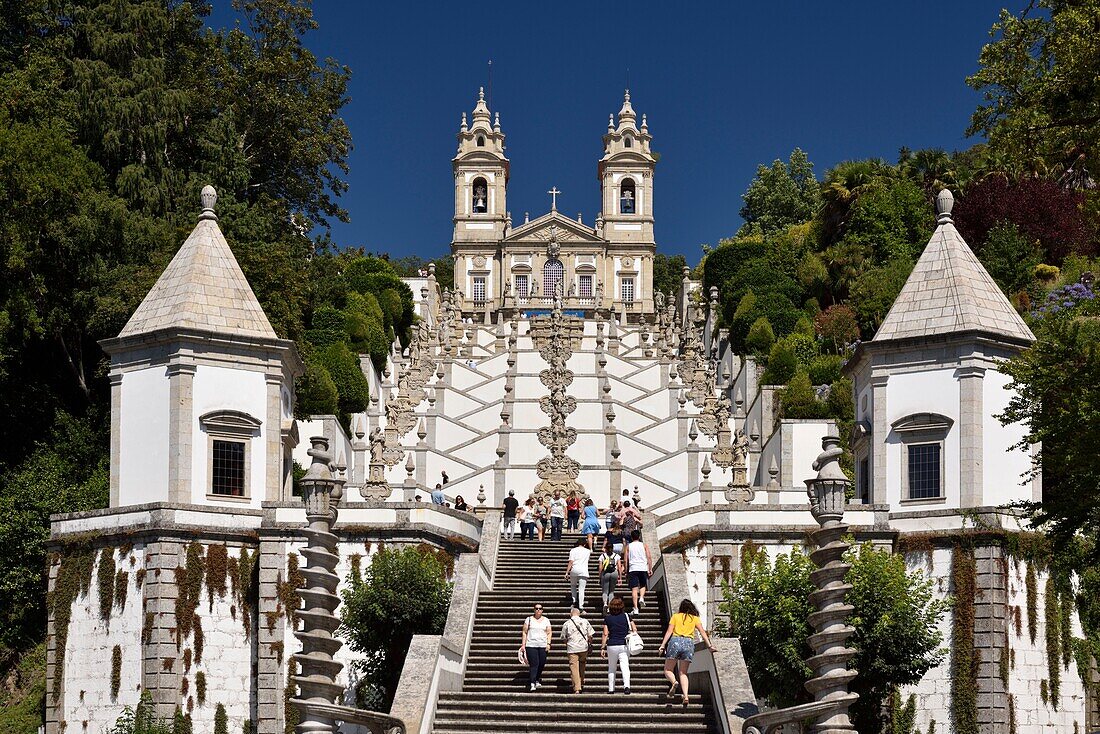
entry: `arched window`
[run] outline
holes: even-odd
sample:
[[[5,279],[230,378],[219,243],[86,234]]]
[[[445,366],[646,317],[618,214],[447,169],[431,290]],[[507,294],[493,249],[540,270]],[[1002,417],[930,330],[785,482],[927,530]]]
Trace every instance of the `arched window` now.
[[[635,182],[629,178],[624,178],[620,185],[620,213],[625,214],[631,214],[635,213],[636,195]]]
[[[547,261],[544,266],[542,284],[544,297],[548,298],[552,298],[556,295],[556,290],[563,281],[564,271],[564,267],[562,263],[559,259],[554,258]]]
[[[483,177],[475,178],[472,185],[472,213],[486,213],[488,210],[488,201],[487,182]]]
[[[623,143],[625,148],[632,148],[632,138],[628,136],[624,138]]]
[[[484,136],[477,136],[476,141],[477,148],[478,147],[484,147],[485,145],[485,140]]]

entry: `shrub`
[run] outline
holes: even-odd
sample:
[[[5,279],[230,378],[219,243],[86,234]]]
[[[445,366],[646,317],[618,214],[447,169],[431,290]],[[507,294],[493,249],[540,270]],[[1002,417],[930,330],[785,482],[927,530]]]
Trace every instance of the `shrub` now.
[[[307,330],[305,335],[307,340],[316,347],[321,348],[347,340],[347,333],[345,323],[345,315],[339,310],[329,305],[323,305],[314,310],[311,328]]]
[[[317,361],[327,370],[337,390],[339,410],[344,414],[350,414],[366,410],[369,398],[369,387],[358,360],[345,343],[338,342],[316,352]]]
[[[786,418],[805,419],[826,417],[827,410],[825,404],[816,397],[808,375],[804,370],[798,370],[789,383],[780,393],[781,417]]]
[[[884,265],[870,268],[858,276],[851,288],[850,301],[858,316],[859,327],[865,335],[873,334],[889,311],[913,269],[913,265],[910,261],[898,259]]]
[[[775,341],[775,336],[770,323],[767,318],[762,316],[756,320],[750,328],[745,340],[745,345],[747,352],[756,355],[766,355],[771,349]],[[754,298],[751,293],[744,298]]]
[[[859,338],[859,327],[855,311],[850,306],[842,304],[835,304],[817,314],[814,321],[816,332],[833,352],[839,352],[846,346]]]
[[[440,634],[444,627],[452,590],[447,578],[448,568],[441,552],[423,544],[396,549],[382,548],[375,553],[360,582],[353,582],[343,593],[342,630],[348,637],[352,649],[367,656],[361,664],[364,680],[357,697],[361,707],[388,712],[399,679],[404,660],[413,634]]]
[[[339,411],[339,395],[336,385],[327,369],[313,358],[306,358],[305,363],[305,372],[298,380],[296,389],[297,403],[295,407],[296,416],[303,417],[314,415],[336,415]]]
[[[818,356],[819,352],[817,341],[813,335],[808,335],[802,332],[795,331],[782,339],[782,342],[788,346],[794,353],[800,367],[806,367]]]
[[[938,625],[949,605],[934,598],[932,585],[919,571],[907,572],[903,557],[866,545],[850,550],[845,559],[853,565],[845,580],[853,586],[846,599],[854,608],[849,623],[856,629],[850,645],[859,651],[852,665],[860,672],[849,688],[861,696],[850,712],[858,731],[866,733],[881,732],[881,708],[895,687],[914,683],[946,657]],[[765,553],[755,551],[726,589],[722,612],[729,615],[729,625],[719,624],[719,633],[739,637],[756,693],[773,706],[785,706],[810,700],[803,685],[812,673],[804,661],[812,652],[807,641],[811,630],[806,618],[813,610],[808,597],[814,587],[809,578],[815,566],[799,549],[777,557],[773,567]]]
[[[769,352],[767,367],[761,378],[762,384],[771,385],[784,385],[794,376],[798,364],[796,355],[790,347],[782,342],[777,342]]]
[[[843,363],[843,358],[837,355],[820,355],[813,359],[808,366],[808,373],[811,384],[816,385],[830,384],[841,377],[841,370]]]

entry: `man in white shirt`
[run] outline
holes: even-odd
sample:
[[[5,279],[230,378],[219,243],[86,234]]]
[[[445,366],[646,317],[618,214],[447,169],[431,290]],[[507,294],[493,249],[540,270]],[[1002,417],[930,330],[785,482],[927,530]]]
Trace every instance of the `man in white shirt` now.
[[[570,552],[565,577],[571,584],[572,606],[584,613],[584,596],[589,573],[589,561],[592,551],[588,548],[586,539],[582,537],[577,542],[575,546]]]
[[[529,677],[530,691],[534,691],[541,687],[541,677],[551,645],[552,635],[552,626],[549,620],[543,616],[543,608],[542,604],[535,604],[533,614],[526,619],[523,626],[521,646],[525,651],[529,667]]]
[[[647,589],[649,578],[652,574],[652,564],[649,549],[641,540],[641,530],[634,529],[631,535],[631,541],[625,550],[629,581],[634,604],[634,608],[631,613],[635,615],[645,606],[644,597]]]
[[[579,608],[572,607],[570,619],[562,626],[561,637],[566,645],[574,694],[582,693],[587,657],[594,631],[590,623],[582,617]]]

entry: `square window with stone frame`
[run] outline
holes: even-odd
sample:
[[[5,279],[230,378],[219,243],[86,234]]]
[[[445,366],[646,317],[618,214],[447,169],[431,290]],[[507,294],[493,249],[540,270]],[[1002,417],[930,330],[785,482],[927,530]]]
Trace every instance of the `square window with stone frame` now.
[[[515,282],[515,293],[517,298],[525,299],[528,297],[529,287],[529,276],[526,274],[517,274],[514,276]]]
[[[942,497],[942,447],[940,443],[929,443],[911,444],[906,446],[907,477],[908,499],[930,499]]]
[[[221,499],[244,500],[249,499],[251,449],[252,439],[260,436],[261,421],[243,412],[232,410],[219,410],[200,416],[200,424],[207,437],[208,464],[207,483],[207,497]]]
[[[589,299],[593,297],[593,276],[590,274],[582,274],[578,276],[579,289],[578,289],[580,298]]]
[[[484,304],[486,300],[486,278],[482,276],[473,277],[472,288],[473,301],[477,304]]]
[[[247,453],[246,442],[237,440],[211,439],[211,493],[217,495],[225,495],[239,497],[245,496],[245,484],[246,470],[245,461]]]
[[[892,423],[893,432],[900,438],[903,451],[901,466],[903,485],[902,501],[941,501],[945,500],[944,445],[953,424],[952,419],[946,416],[930,413],[912,414]]]

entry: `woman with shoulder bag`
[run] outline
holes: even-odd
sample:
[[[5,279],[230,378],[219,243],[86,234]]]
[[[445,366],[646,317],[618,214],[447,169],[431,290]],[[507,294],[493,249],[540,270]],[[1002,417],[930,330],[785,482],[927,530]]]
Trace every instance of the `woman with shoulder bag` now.
[[[621,667],[622,673],[624,694],[630,695],[630,676],[629,653],[627,647],[627,636],[638,631],[633,620],[625,612],[625,608],[621,598],[616,597],[611,600],[609,614],[604,621],[600,656],[608,660],[608,693],[614,693],[617,669]]]
[[[674,696],[678,683],[681,689],[683,707],[687,707],[689,701],[688,672],[694,652],[695,641],[694,635],[697,630],[713,654],[715,650],[703,625],[697,608],[690,600],[684,599],[680,604],[678,612],[672,616],[661,645],[657,652],[665,656],[664,676],[671,683],[667,696]],[[679,682],[673,671],[678,668]]]

